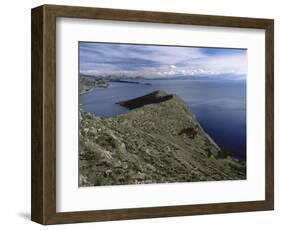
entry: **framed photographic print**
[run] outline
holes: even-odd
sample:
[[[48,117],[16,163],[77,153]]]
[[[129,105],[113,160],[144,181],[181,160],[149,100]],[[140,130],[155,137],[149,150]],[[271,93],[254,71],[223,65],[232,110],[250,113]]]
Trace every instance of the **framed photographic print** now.
[[[154,12],[48,5],[32,8],[32,211],[31,219],[42,224],[54,224],[177,216],[267,210],[274,210],[274,67],[273,19],[263,19]]]

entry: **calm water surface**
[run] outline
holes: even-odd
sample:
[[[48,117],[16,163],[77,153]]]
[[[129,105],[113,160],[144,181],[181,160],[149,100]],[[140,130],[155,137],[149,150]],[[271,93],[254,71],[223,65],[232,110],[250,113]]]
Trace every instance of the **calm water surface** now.
[[[228,81],[206,80],[138,80],[142,83],[149,83],[152,85],[121,83],[112,82],[110,87],[106,89],[96,89],[92,92],[80,95],[80,105],[83,109],[96,115],[96,116],[107,117],[115,116],[128,111],[127,109],[114,103],[122,100],[126,100],[147,94],[155,90],[162,90],[168,93],[174,93],[182,98],[205,130],[216,142],[220,146],[231,151],[236,158],[246,160],[246,81]]]

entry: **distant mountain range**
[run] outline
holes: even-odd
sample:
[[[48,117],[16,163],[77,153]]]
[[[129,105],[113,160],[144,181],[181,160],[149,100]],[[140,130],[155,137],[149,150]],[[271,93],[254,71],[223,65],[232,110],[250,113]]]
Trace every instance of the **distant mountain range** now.
[[[245,81],[246,79],[244,75],[235,75],[235,78],[234,76],[230,74],[226,75],[214,75],[208,76],[204,75],[200,76],[200,75],[195,76],[189,75],[182,76],[182,75],[175,76],[159,77],[147,77],[137,76],[133,77],[124,75],[91,75],[79,73],[81,77],[91,78],[101,80],[113,81],[120,80],[139,80],[143,79],[152,80],[228,80],[241,81]]]

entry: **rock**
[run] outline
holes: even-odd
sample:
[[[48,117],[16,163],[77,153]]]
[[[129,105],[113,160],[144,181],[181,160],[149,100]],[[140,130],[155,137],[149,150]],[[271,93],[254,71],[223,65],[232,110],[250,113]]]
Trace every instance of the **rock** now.
[[[112,170],[110,169],[109,169],[105,171],[105,175],[108,176],[110,176],[112,174]]]
[[[114,161],[113,166],[115,168],[122,168],[122,164],[120,160],[119,160],[115,162]]]
[[[82,175],[81,173],[79,176],[79,182],[80,186],[84,186],[82,185],[87,184],[90,182],[88,182],[88,178],[87,177]]]
[[[128,163],[124,162],[122,164],[122,168],[125,169],[129,168],[128,167]]]

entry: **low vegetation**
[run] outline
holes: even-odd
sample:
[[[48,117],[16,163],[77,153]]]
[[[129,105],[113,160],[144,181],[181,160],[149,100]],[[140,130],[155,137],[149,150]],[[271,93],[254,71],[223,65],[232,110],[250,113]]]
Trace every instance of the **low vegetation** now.
[[[109,84],[107,81],[100,79],[90,78],[92,77],[80,75],[79,80],[79,90],[80,94],[81,94],[92,91],[93,89],[98,88],[106,88],[110,85]]]
[[[147,95],[143,98],[139,98],[120,103],[124,106],[128,105],[131,110],[124,114],[110,118],[101,118],[86,112],[80,109],[80,147],[79,160],[80,186],[120,185],[127,184],[161,183],[176,182],[208,181],[227,180],[238,180],[246,178],[246,170],[245,163],[237,160],[232,157],[218,146],[202,128],[185,104],[178,96],[173,94],[169,95],[164,92],[156,91],[149,95],[153,103],[149,103]]]

